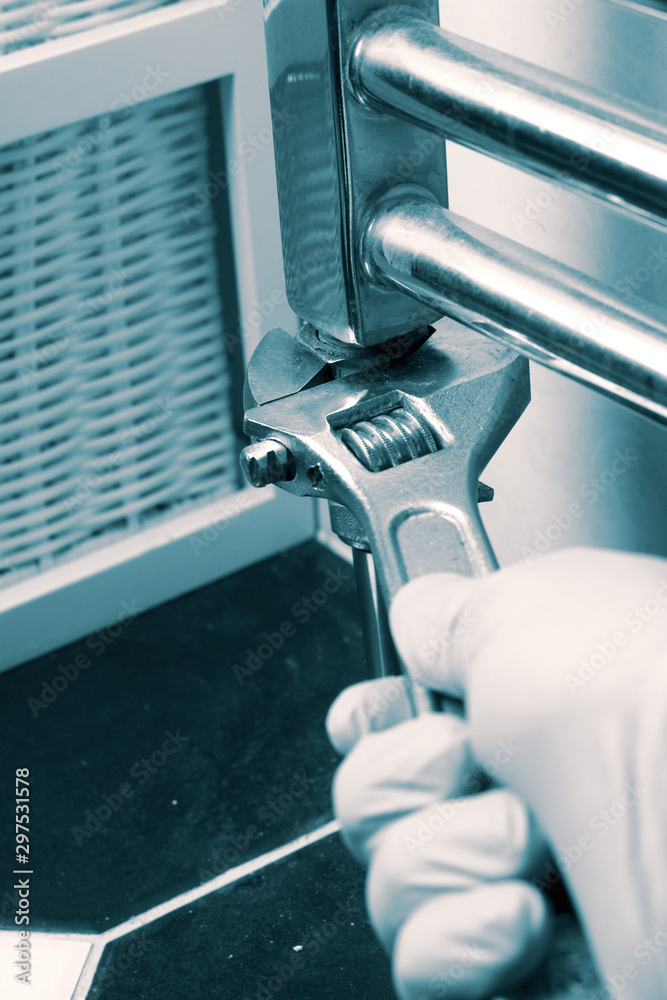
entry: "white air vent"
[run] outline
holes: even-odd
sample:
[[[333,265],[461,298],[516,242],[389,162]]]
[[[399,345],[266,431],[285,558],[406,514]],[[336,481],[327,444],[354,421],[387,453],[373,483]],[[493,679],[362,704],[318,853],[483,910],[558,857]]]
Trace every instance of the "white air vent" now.
[[[104,0],[17,0],[0,4],[0,52],[6,53],[44,42],[49,39],[62,37],[135,15],[174,2],[174,0]]]
[[[209,171],[205,90],[200,86],[0,148],[0,572],[8,583],[134,531],[187,506],[233,490],[236,484],[236,459],[230,411],[214,217],[209,202],[187,222],[179,209],[205,181]]]

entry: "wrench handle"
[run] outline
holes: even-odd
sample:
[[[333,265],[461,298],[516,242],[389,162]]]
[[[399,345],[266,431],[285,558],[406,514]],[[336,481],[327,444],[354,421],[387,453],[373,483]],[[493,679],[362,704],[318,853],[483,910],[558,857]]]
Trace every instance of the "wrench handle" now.
[[[368,496],[364,510],[367,534],[375,560],[380,585],[389,604],[401,586],[410,580],[431,573],[452,572],[467,576],[485,576],[499,567],[479,514],[477,499],[477,479],[463,474],[456,477],[462,486],[454,491],[451,480],[445,488],[428,477],[417,491],[413,488],[409,502],[401,502],[400,492],[395,499],[383,490],[383,495]]]
[[[388,604],[403,584],[414,578],[431,573],[452,572],[467,576],[483,576],[498,568],[498,563],[481,520],[472,488],[461,492],[454,500],[416,500],[406,509],[390,511],[381,504],[373,504],[369,514],[369,537],[379,584]],[[415,713],[435,710],[438,700],[419,680],[418,671],[408,671]],[[478,489],[474,480],[474,493]]]

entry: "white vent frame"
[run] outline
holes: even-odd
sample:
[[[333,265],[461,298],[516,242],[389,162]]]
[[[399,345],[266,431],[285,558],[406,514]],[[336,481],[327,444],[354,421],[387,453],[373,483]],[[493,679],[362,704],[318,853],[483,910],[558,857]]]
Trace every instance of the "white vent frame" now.
[[[255,0],[182,0],[175,4],[100,27],[0,56],[0,105],[3,109],[0,145],[114,110],[121,103],[144,100],[211,81],[219,81],[228,164],[228,183],[244,354],[248,357],[265,331],[277,325],[294,331],[295,319],[285,300],[268,93],[261,4]],[[117,622],[127,605],[146,610],[314,536],[317,530],[316,503],[291,497],[272,487],[262,491],[243,489],[56,567],[0,590],[0,671]]]

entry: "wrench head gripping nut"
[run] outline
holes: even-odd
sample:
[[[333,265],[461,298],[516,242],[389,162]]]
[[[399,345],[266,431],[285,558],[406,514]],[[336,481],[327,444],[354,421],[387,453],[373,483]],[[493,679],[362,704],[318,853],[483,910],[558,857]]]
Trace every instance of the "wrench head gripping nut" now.
[[[370,542],[381,583],[388,598],[410,577],[433,571],[488,572],[496,564],[477,511],[478,476],[529,402],[528,362],[513,353],[450,319],[440,321],[434,334],[420,349],[405,357],[399,365],[364,369],[247,410],[244,429],[253,440],[241,461],[247,473],[258,451],[273,455],[274,482],[295,495],[320,497],[345,505],[358,520]],[[264,485],[256,464],[252,485]]]

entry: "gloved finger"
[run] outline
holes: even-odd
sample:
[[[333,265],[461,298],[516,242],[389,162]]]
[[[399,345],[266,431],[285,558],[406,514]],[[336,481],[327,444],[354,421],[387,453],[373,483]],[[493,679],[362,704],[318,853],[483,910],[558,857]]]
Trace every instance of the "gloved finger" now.
[[[400,929],[393,956],[394,979],[398,995],[404,1000],[445,997],[449,1000],[486,1000],[513,989],[537,967],[547,953],[550,941],[551,915],[549,907],[539,892],[525,882],[507,881],[479,885],[467,891],[435,895],[413,912]]]
[[[653,644],[664,643],[666,616],[656,613],[646,614],[644,606],[659,609],[664,592],[665,561],[661,559],[595,549],[568,549],[548,554],[533,563],[522,561],[484,577],[472,579],[450,573],[432,574],[411,581],[398,591],[390,610],[391,626],[398,649],[411,674],[428,687],[464,698],[480,669],[484,672],[481,700],[492,707],[501,703],[505,690],[525,690],[518,706],[520,716],[538,707],[551,717],[553,696],[570,706],[572,693],[563,680],[571,672],[577,680],[582,658],[587,664],[593,652],[609,648],[609,637],[618,636],[618,647],[612,642],[613,669],[644,672],[644,659],[627,640],[637,634],[652,661]]]
[[[475,596],[486,586],[487,578],[468,578],[451,572],[421,576],[411,581],[399,590],[392,603],[390,611],[391,628],[398,650],[412,677],[428,687],[455,695],[460,698],[465,697],[466,685],[465,658],[458,655],[459,638],[476,622],[473,607]]]
[[[335,812],[341,824],[343,836],[352,853],[363,863],[367,862],[375,835],[387,824],[429,803],[461,794],[473,766],[468,746],[466,724],[456,716],[433,713],[401,723],[388,730],[369,734],[359,741],[341,764],[335,776],[333,790]]]
[[[465,890],[479,883],[532,877],[543,871],[547,853],[545,841],[525,803],[514,793],[503,788],[476,795],[432,804],[387,826],[375,842],[367,883],[368,907],[377,935],[387,948],[391,947],[398,929],[411,913],[434,895]]]
[[[329,739],[335,749],[342,755],[346,755],[362,736],[370,732],[387,729],[412,717],[413,713],[407,692],[405,677],[391,676],[358,683],[345,688],[331,705],[325,723]]]

